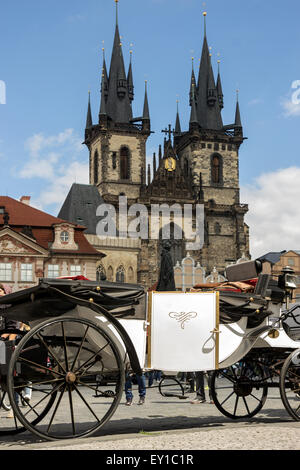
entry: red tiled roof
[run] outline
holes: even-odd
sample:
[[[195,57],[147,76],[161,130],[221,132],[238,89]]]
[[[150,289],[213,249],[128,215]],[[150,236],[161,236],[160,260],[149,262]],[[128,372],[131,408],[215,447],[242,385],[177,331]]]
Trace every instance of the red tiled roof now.
[[[53,224],[70,223],[62,219],[58,218],[39,210],[6,196],[0,196],[0,207],[5,207],[5,211],[7,211],[9,215],[9,226],[17,232],[21,232],[24,226],[30,226],[32,229],[32,233],[36,240],[37,244],[46,249],[49,250],[54,240],[54,233]],[[78,254],[87,254],[103,256],[103,254],[96,250],[87,240],[83,232],[85,228],[71,223],[75,230],[74,239],[77,244],[79,249],[77,251],[67,250],[55,250],[55,253],[67,253],[75,255]],[[3,214],[0,214],[0,231],[3,224]]]
[[[55,217],[40,210],[34,208],[12,198],[7,196],[0,196],[0,207],[5,207],[5,209],[9,215],[9,225],[14,226],[22,226],[41,227],[50,227],[54,224],[61,223],[64,221]],[[0,214],[0,224],[3,224],[3,216],[4,215]]]

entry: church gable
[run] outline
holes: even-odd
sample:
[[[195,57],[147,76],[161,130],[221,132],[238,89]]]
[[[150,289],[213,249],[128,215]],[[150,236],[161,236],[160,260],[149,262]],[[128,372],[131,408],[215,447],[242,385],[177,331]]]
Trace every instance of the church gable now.
[[[9,256],[16,255],[44,256],[48,256],[48,251],[43,248],[32,240],[32,241],[27,237],[8,228],[0,231],[0,255],[5,255]]]

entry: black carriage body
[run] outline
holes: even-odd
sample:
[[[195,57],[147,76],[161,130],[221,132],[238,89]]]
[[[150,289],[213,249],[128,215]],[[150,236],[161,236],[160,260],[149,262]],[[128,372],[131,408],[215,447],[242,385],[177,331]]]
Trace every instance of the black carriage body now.
[[[143,288],[138,285],[114,283],[103,281],[97,282],[85,280],[57,279],[41,279],[37,286],[10,294],[0,298],[1,315],[9,320],[13,320],[29,324],[36,324],[48,319],[59,317],[67,314],[73,310],[75,306],[87,307],[92,313],[104,316],[114,326],[124,342],[134,372],[140,374],[141,369],[135,348],[128,334],[119,321],[120,318],[146,320],[146,294]],[[34,347],[32,347],[32,352],[34,356]],[[6,362],[9,355],[6,354]],[[3,371],[8,367],[4,366]],[[46,356],[44,360],[46,366]]]

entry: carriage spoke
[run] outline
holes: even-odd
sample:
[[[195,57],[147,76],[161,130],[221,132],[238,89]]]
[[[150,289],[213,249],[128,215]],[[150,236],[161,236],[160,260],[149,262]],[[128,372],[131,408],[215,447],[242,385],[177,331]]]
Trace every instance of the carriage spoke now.
[[[31,408],[24,414],[25,418],[32,410],[38,417],[39,415],[35,410],[35,408],[38,406],[51,395],[52,395],[57,392],[60,388],[62,384],[63,383],[59,384],[51,390],[43,397],[33,406],[29,403],[28,402],[28,406]]]
[[[237,407],[239,399],[239,397],[237,394],[236,398],[234,410],[234,416],[236,416]]]
[[[71,386],[69,384],[68,387],[68,392],[70,408],[71,418],[72,424],[72,428],[73,434],[74,436],[76,432],[75,425],[74,416],[74,412],[72,396]]]
[[[81,351],[85,340],[89,329],[89,324],[86,329],[85,333],[83,337],[79,348],[78,349],[72,365],[71,367],[71,371],[73,371],[74,368]]]
[[[234,390],[232,393],[228,395],[228,397],[221,403],[221,407],[225,402],[227,402],[230,397],[234,394]]]
[[[31,368],[34,369],[33,365],[34,366],[37,367],[43,371],[50,373],[48,372],[50,372],[56,375],[64,376],[65,375],[61,373],[53,370],[54,369],[48,369],[48,368],[44,366],[34,362],[22,357],[20,357],[17,359],[21,362],[24,362],[30,366],[31,364]]]
[[[69,364],[68,357],[67,344],[66,339],[64,326],[64,322],[62,320],[61,324],[63,340],[64,353],[65,359],[65,363],[66,367],[65,370],[68,371],[69,371]]]
[[[87,361],[78,368],[75,372],[77,374],[81,369],[85,367],[84,371],[91,367],[90,364],[90,362],[106,348],[110,343],[108,341],[107,344],[104,346],[90,357]],[[92,364],[93,365],[95,362]]]
[[[66,374],[67,373],[66,371],[60,362],[55,355],[50,347],[44,340],[40,333],[37,333],[37,335],[40,340],[46,348],[49,353],[53,358],[56,362],[59,367],[61,367],[62,371]]]
[[[65,392],[67,385],[68,384],[64,384],[64,387],[62,391],[61,389],[61,392],[56,404],[55,408],[50,419],[50,421],[48,425],[47,432],[49,433],[55,416],[62,399],[63,396]]]
[[[93,410],[87,402],[83,396],[78,389],[78,388],[75,384],[74,388],[77,393],[85,404],[90,411],[96,419],[99,424],[100,422],[100,421],[96,414],[95,414]]]
[[[250,414],[250,411],[248,407],[247,402],[244,396],[243,399],[248,415]]]

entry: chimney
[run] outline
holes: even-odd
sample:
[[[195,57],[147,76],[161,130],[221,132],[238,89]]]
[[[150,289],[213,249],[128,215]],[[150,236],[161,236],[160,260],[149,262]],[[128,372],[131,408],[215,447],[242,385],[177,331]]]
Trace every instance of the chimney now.
[[[22,202],[22,203],[27,205],[30,206],[30,204],[31,196],[23,196],[20,198],[20,202]]]

